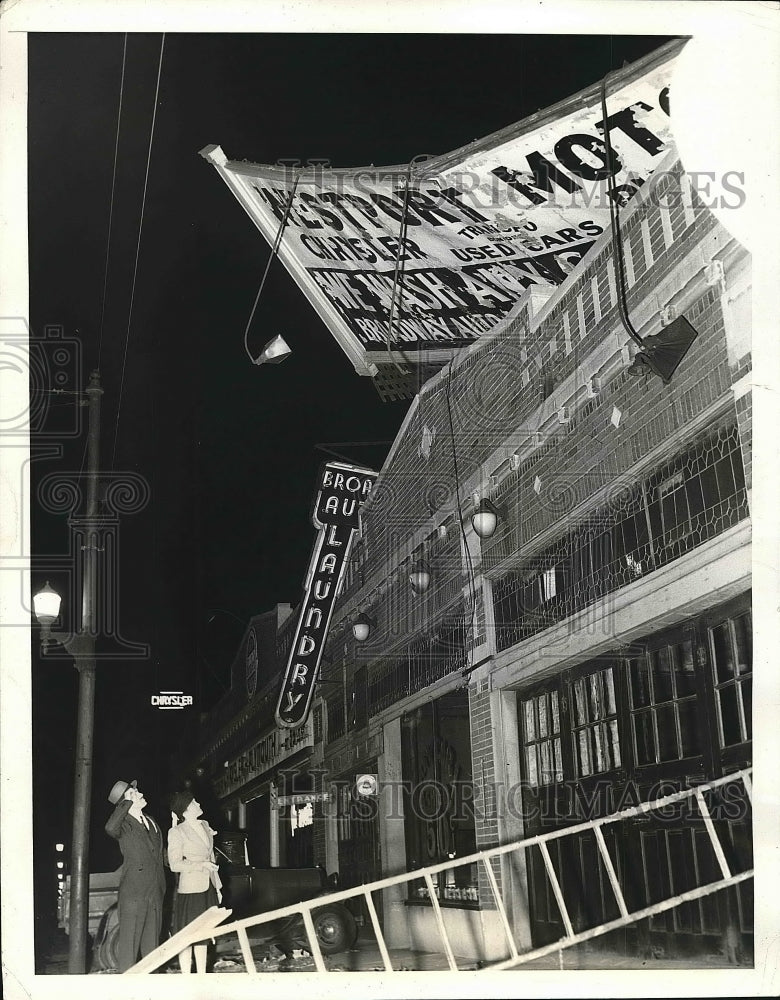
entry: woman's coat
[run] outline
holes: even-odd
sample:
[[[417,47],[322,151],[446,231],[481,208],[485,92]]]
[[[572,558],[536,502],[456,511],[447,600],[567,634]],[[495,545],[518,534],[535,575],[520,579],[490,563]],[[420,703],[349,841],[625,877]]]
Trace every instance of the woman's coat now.
[[[199,820],[193,824],[187,821],[180,822],[168,831],[168,863],[171,870],[179,874],[178,893],[197,893],[207,891],[210,881],[214,886],[221,900],[221,882],[218,872],[206,868],[205,863],[215,861],[213,842],[214,831],[205,821]]]

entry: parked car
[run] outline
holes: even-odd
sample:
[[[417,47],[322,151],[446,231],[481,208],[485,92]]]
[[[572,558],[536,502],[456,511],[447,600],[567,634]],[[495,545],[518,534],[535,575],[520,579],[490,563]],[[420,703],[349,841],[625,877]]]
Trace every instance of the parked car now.
[[[334,878],[328,877],[323,868],[258,868],[227,863],[220,868],[223,885],[223,905],[233,910],[230,919],[240,919],[334,892]],[[118,909],[117,900],[120,870],[112,873],[98,873],[90,876],[90,933],[93,937],[93,967],[107,970],[117,968]],[[328,956],[352,948],[357,938],[357,926],[351,911],[340,902],[325,902],[311,913],[321,951]],[[249,929],[249,935],[252,942],[274,945],[288,957],[297,949],[310,950],[302,919],[295,915]],[[60,902],[60,925],[68,931],[67,921],[69,886],[68,882]],[[230,936],[219,940],[219,950],[235,947],[235,939]]]

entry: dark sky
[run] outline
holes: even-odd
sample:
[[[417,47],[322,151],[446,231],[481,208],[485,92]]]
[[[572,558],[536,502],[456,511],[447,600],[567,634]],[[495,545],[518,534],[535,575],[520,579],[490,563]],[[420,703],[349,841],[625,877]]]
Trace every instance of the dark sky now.
[[[229,663],[247,618],[281,601],[298,602],[314,535],[309,512],[318,468],[329,446],[356,464],[380,465],[409,404],[382,404],[369,379],[360,377],[277,260],[272,266],[249,336],[254,351],[280,332],[294,351],[282,366],[253,367],[244,351],[243,333],[270,249],[211,166],[196,154],[205,144],[220,143],[229,158],[268,163],[290,158],[326,158],[335,166],[400,164],[421,153],[442,154],[563,99],[665,43],[667,37],[411,35],[167,35],[165,45],[131,323],[130,300],[160,47],[160,35],[128,35],[105,310],[103,292],[124,35],[39,34],[29,36],[30,312],[34,338],[52,324],[80,344],[83,366],[67,387],[82,388],[88,371],[99,364],[103,382],[102,469],[144,477],[151,494],[145,510],[121,518],[118,582],[120,627],[125,639],[150,644],[150,660],[99,662],[93,801],[92,870],[114,868],[120,856],[101,828],[109,810],[105,795],[116,777],[139,777],[153,812],[165,818],[166,762],[170,749],[225,687]],[[69,840],[77,681],[67,661],[44,661],[33,659],[36,832],[40,868],[55,839]],[[49,577],[62,588],[68,609],[79,604],[66,579],[45,564],[68,544],[67,517],[34,510],[33,550],[41,565],[33,586]],[[64,441],[62,457],[37,459],[33,478],[81,468],[84,436]],[[180,689],[197,697],[194,710],[164,713],[149,706],[151,694]],[[44,425],[55,434],[74,414],[62,397]]]

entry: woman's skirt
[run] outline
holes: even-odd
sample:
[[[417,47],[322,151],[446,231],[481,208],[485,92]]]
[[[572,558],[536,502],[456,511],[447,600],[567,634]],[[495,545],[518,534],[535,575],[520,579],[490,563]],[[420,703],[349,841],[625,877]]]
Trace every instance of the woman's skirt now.
[[[216,906],[218,902],[216,892],[212,883],[206,891],[197,893],[185,893],[177,892],[172,917],[172,933],[176,933],[182,929],[195,918],[212,906]]]

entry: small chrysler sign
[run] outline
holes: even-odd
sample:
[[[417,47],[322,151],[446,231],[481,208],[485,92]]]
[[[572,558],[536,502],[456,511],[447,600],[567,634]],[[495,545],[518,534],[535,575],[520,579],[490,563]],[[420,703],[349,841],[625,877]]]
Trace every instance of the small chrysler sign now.
[[[181,709],[193,705],[193,697],[180,691],[165,691],[151,696],[151,706],[163,709]]]

